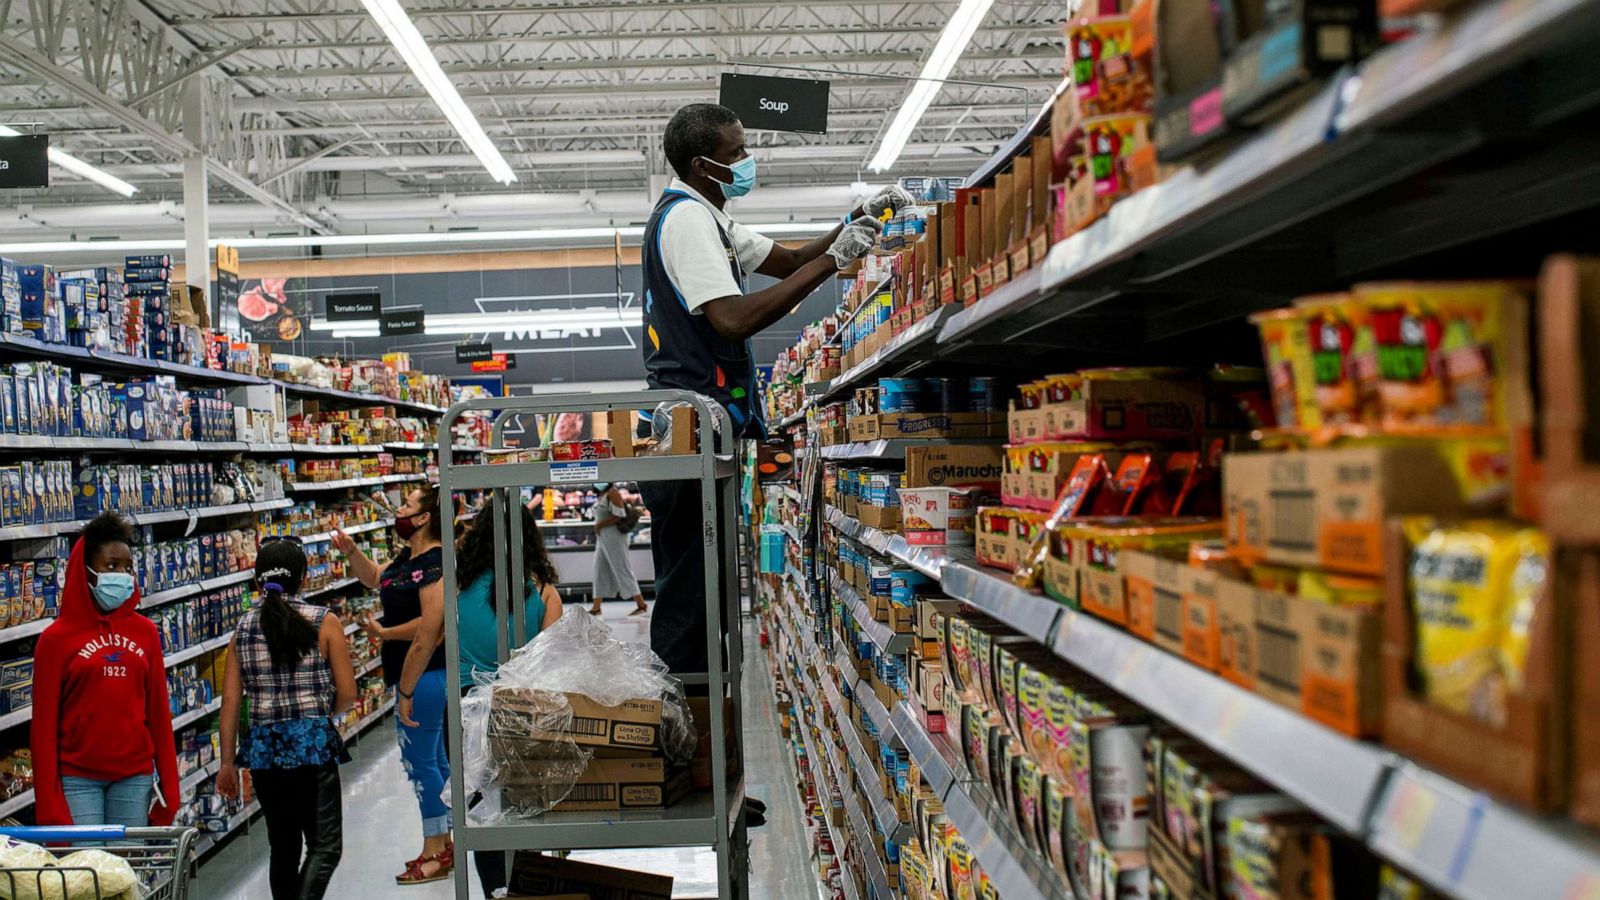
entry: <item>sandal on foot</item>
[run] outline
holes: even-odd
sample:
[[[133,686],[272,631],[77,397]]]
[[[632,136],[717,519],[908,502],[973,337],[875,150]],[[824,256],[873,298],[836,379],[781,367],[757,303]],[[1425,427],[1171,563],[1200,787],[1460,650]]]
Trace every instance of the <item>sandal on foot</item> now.
[[[448,879],[452,873],[453,866],[446,863],[442,857],[446,854],[442,853],[438,855],[427,856],[409,862],[404,873],[395,877],[397,884],[404,886],[430,883]],[[424,871],[424,866],[431,862],[439,865],[431,874]]]

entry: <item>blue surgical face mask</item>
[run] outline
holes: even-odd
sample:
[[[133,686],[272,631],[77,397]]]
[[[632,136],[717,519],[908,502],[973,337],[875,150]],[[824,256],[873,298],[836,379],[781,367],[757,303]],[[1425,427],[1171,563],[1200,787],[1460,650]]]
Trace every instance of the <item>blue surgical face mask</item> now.
[[[103,611],[109,613],[119,608],[131,597],[135,590],[135,578],[131,573],[117,572],[96,572],[96,583],[90,587],[97,605]]]
[[[755,187],[756,177],[756,162],[754,156],[748,156],[731,165],[722,164],[705,157],[700,157],[707,161],[730,170],[734,179],[732,183],[718,182],[725,197],[731,199],[747,195]]]

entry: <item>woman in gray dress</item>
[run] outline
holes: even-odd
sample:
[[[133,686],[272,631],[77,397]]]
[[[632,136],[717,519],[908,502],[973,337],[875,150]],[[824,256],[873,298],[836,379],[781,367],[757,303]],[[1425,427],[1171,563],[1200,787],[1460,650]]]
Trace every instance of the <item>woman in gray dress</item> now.
[[[630,564],[628,550],[630,528],[625,521],[628,509],[620,491],[615,484],[596,484],[600,496],[593,508],[593,516],[596,535],[592,615],[600,615],[602,600],[609,598],[632,598],[637,606],[631,615],[647,613],[648,608]]]

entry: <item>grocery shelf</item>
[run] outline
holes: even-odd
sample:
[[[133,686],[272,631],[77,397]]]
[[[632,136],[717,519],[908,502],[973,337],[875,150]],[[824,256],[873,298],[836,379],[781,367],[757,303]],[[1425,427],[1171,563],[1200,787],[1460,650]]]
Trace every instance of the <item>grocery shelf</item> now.
[[[905,361],[924,345],[931,345],[944,325],[954,313],[955,306],[941,306],[935,314],[921,319],[890,339],[886,345],[864,360],[832,379],[820,399],[824,401],[862,384],[870,377],[880,373],[893,363]]]
[[[14,711],[4,715],[0,715],[0,730],[2,730],[31,721],[32,715],[31,705],[20,710]]]
[[[892,712],[894,725],[928,784],[940,798],[952,823],[967,841],[1002,897],[1029,900],[1073,900],[1070,893],[1061,889],[1047,863],[1025,845],[1010,818],[986,786],[970,781],[956,752],[942,736],[930,735],[909,702],[901,701]]]
[[[223,635],[177,651],[164,658],[167,666],[174,666],[214,651],[226,648],[233,635],[233,631],[231,629]]]
[[[882,737],[893,740],[897,735],[892,723],[890,714],[869,684],[864,680],[858,679],[854,689],[854,695],[857,704]]]
[[[355,676],[360,677],[368,674],[378,668],[382,666],[382,659],[381,654],[368,660],[355,670]]]
[[[901,700],[890,713],[892,727],[921,771],[923,777],[938,796],[943,797],[955,781],[962,776],[961,762],[949,748],[947,742],[934,740],[923,723],[920,716],[908,701]]]
[[[827,795],[836,788],[843,798],[845,789],[836,787],[840,782],[835,760],[825,758],[819,754],[811,739],[810,731],[800,714],[799,705],[795,703],[796,722],[813,774],[813,785],[818,795],[818,803],[823,809],[819,826],[826,830],[833,845],[836,858],[843,858],[842,850],[852,838],[852,834],[846,829],[835,826],[831,820],[831,798]],[[847,900],[863,900],[853,875],[841,861],[841,881]]]
[[[951,443],[952,439],[880,439],[864,442],[854,442],[824,446],[820,448],[822,458],[838,460],[863,459],[893,460],[903,460],[908,447]]]
[[[203,706],[174,717],[172,721],[172,728],[176,730],[198,721],[220,709],[223,701],[219,696]]]
[[[799,533],[792,525],[786,523],[778,523],[780,528],[794,544],[799,545],[803,543]]]
[[[902,535],[892,535],[889,540],[887,550],[889,555],[933,579],[937,580],[941,578],[945,566],[954,555],[971,559],[974,552],[973,548],[959,545],[951,546],[910,545]]]
[[[1243,689],[1093,617],[1068,609],[1051,599],[1016,586],[1006,578],[964,562],[951,562],[944,569],[943,585],[948,594],[986,612],[1050,648],[1056,654],[1300,801],[1326,820],[1353,833],[1361,833],[1387,767],[1387,754],[1381,748],[1347,738],[1263,697]]]
[[[819,665],[818,684],[822,692],[822,696],[836,720],[842,724],[853,722],[854,718],[851,712],[852,708],[828,675],[820,667],[826,660],[822,657],[815,655],[815,647],[808,648],[808,652],[813,653],[812,659]]]
[[[1410,177],[1434,174],[1454,161],[1464,173],[1481,173],[1482,161],[1469,157],[1495,135],[1552,127],[1590,107],[1597,86],[1588,55],[1600,20],[1600,4],[1592,0],[1485,0],[1406,41],[1385,48],[1357,68],[1343,69],[1299,107],[1276,119],[1206,168],[1180,167],[1163,181],[1118,201],[1100,221],[1052,246],[1045,261],[953,316],[938,334],[940,356],[970,359],[973,347],[993,348],[1013,360],[1065,340],[1087,350],[1127,348],[1282,303],[1283,297],[1352,279],[1417,256],[1594,205],[1592,191],[1575,190],[1576,168],[1551,178],[1550,156],[1504,153],[1491,183],[1529,183],[1515,224],[1502,215],[1478,215],[1480,193],[1470,179],[1444,174],[1411,194],[1377,212],[1359,205]],[[1263,249],[1253,269],[1273,274],[1256,302],[1215,291],[1213,261],[1278,238],[1287,239]],[[1043,328],[1122,295],[1136,298],[1114,310],[1124,324],[1085,344],[1081,330]],[[1503,90],[1509,81],[1518,85],[1517,123],[1487,124],[1507,108]],[[1202,295],[1188,307],[1156,295],[1146,309],[1136,300],[1165,291]],[[1407,209],[1425,210],[1444,227],[1430,234]],[[1318,216],[1341,215],[1337,228]]]
[[[859,848],[867,874],[868,896],[878,898],[893,898],[878,846],[879,837],[859,804],[857,794],[854,790],[842,790],[847,815],[852,835],[871,836],[871,841],[864,840]]]
[[[192,453],[216,452],[229,453],[244,452],[257,445],[236,441],[146,440],[98,437],[34,435],[0,433],[0,450],[63,451],[94,451]]]
[[[1600,838],[1570,822],[1536,820],[1476,791],[1409,763],[1401,763],[1391,776],[1377,808],[1369,844],[1375,852],[1459,900],[1503,900],[1507,898],[1590,898],[1600,884]]]
[[[1507,68],[1515,61],[1534,56],[1559,37],[1580,26],[1600,22],[1595,3],[1588,0],[1497,0],[1452,17],[1438,30],[1386,49],[1366,63],[1335,124],[1341,133],[1386,123],[1447,97],[1452,90],[1485,77],[1482,65],[1492,59],[1496,68]]]
[[[863,598],[855,590],[836,575],[831,578],[831,584],[835,594],[850,608],[855,618],[857,626],[865,633],[881,653],[890,655],[903,653],[911,646],[911,635],[897,633],[891,630],[887,624],[881,623],[873,619],[871,612]]]
[[[740,780],[727,785],[729,819],[717,820],[713,791],[695,791],[673,805],[664,808],[619,810],[605,813],[603,819],[592,812],[546,812],[538,818],[542,828],[538,833],[539,848],[529,848],[529,832],[512,825],[476,826],[456,832],[458,850],[590,849],[715,846],[718,830],[731,835],[733,821],[742,811],[745,784]]]
[[[386,442],[381,446],[392,451],[436,451],[438,447],[437,443],[431,442]],[[452,444],[451,448],[453,453],[480,453],[490,449],[482,445]]]
[[[781,419],[776,423],[776,427],[780,429],[786,428],[804,422],[807,413],[811,405],[808,399],[798,411]]]
[[[252,569],[239,571],[141,596],[140,609],[146,609],[213,590],[250,581],[255,576]]]
[[[0,803],[0,818],[12,816],[21,811],[34,805],[35,797],[35,791],[32,787]]]
[[[354,535],[373,531],[392,526],[394,522],[394,518],[386,518],[341,529],[348,535]],[[335,532],[331,531],[321,532],[299,537],[301,541],[306,544],[332,540]]]
[[[851,718],[840,720],[840,730],[847,753],[854,767],[857,778],[865,780],[872,789],[866,799],[871,809],[871,814],[880,834],[886,835],[898,840],[903,836],[901,832],[902,826],[893,802],[883,794],[877,781],[878,767],[862,742],[859,729]]]
[[[195,788],[202,783],[216,775],[220,769],[220,760],[216,760],[195,770],[182,778],[180,784],[180,796],[186,796]]]
[[[326,585],[303,592],[301,596],[302,600],[321,595],[334,592],[359,583],[359,579],[352,577],[348,577],[333,581]]]
[[[857,519],[846,514],[839,507],[827,506],[826,516],[829,523],[845,535],[867,546],[879,555],[888,555],[891,542],[895,535],[863,524]]]
[[[444,408],[423,403],[396,399],[374,394],[367,394],[330,388],[325,388],[293,382],[281,381],[276,383],[282,386],[287,393],[317,399],[343,400],[370,406],[375,405],[392,406],[417,412],[431,414],[443,414]]]
[[[179,510],[132,513],[123,513],[135,525],[145,525],[235,515],[288,507],[294,505],[292,500],[282,499]],[[0,527],[0,541],[41,538],[75,533],[87,524],[89,519],[29,525],[16,525]]]
[[[10,333],[0,333],[0,351],[7,351],[33,358],[64,362],[82,367],[86,362],[100,368],[142,373],[170,375],[203,382],[249,385],[273,384],[300,396],[335,400],[345,400],[367,405],[388,405],[428,414],[441,414],[445,409],[429,404],[314,386],[245,374],[138,357],[117,353],[42,342],[28,336]]]
[[[391,695],[377,709],[360,719],[349,729],[340,729],[341,736],[347,740],[352,737],[361,733],[368,727],[383,717],[394,708],[395,702]]]
[[[0,643],[27,638],[41,633],[55,621],[54,617],[48,617],[6,628],[0,630]]]
[[[946,563],[941,571],[941,581],[947,593],[1005,623],[1019,632],[1046,646],[1050,646],[1057,622],[1066,608],[1055,599],[1015,586],[1003,573],[977,566],[973,548],[950,548],[946,547]]]
[[[384,446],[380,444],[356,445],[326,445],[299,443],[290,444],[291,452],[299,454],[328,455],[374,455],[384,453]]]
[[[204,832],[196,839],[193,849],[194,857],[199,858],[222,842],[221,841],[252,819],[260,810],[259,801],[252,801],[238,813],[229,818],[227,825],[223,831],[217,832]]]
[[[294,482],[286,483],[286,489],[297,492],[303,492],[337,490],[360,487],[376,486],[385,484],[387,476],[373,476],[367,477],[318,482]]]
[[[872,287],[860,295],[861,300],[853,311],[840,323],[833,336],[825,342],[823,346],[831,346],[836,344],[842,339],[847,327],[864,311],[869,309],[871,305],[868,301],[876,296],[890,286],[895,280],[895,276],[892,272],[882,278]],[[856,276],[850,275],[848,280],[854,281]]]
[[[996,889],[998,895],[1011,900],[1073,900],[1073,894],[1059,885],[1058,877],[1042,859],[1028,848],[1010,820],[1008,814],[985,785],[973,782],[955,784],[943,799],[945,813],[972,850],[977,861]]]

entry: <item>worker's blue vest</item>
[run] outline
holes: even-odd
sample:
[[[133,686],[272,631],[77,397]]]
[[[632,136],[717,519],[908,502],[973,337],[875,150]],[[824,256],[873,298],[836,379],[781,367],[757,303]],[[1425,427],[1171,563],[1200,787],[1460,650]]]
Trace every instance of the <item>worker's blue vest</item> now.
[[[738,436],[760,438],[766,433],[755,389],[755,372],[750,341],[732,341],[719,334],[705,315],[692,313],[665,270],[660,244],[660,228],[668,210],[680,202],[699,202],[681,191],[664,191],[647,224],[643,238],[642,259],[646,337],[644,357],[649,387],[687,389],[713,398],[727,408]],[[736,283],[744,291],[745,275],[731,241],[719,224],[718,230]]]

